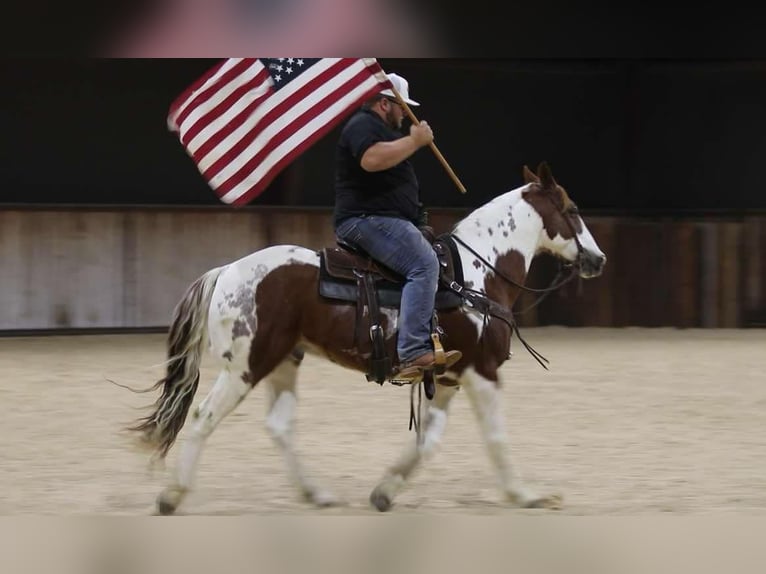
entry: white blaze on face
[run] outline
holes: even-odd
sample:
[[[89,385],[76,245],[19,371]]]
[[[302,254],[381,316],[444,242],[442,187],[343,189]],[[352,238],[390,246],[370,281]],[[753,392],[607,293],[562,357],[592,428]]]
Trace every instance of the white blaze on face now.
[[[541,233],[540,244],[539,250],[547,251],[559,256],[568,261],[574,261],[578,255],[578,248],[577,243],[573,238],[565,239],[560,234],[556,234],[552,239],[544,228]],[[580,244],[585,252],[600,256],[604,255],[583,220],[578,216],[581,228],[581,230],[577,235]]]
[[[568,261],[574,261],[578,255],[578,250],[577,241],[573,238],[564,239],[561,234],[557,233],[554,237],[550,237],[548,231],[543,228],[541,233],[538,251],[546,251],[563,258]],[[603,255],[591,233],[587,228],[583,220],[578,216],[581,229],[577,236],[581,246],[586,252],[590,252],[595,255]]]
[[[228,353],[234,356],[245,355],[249,352],[250,343],[256,332],[257,322],[255,295],[259,284],[268,274],[282,266],[298,262],[319,267],[319,257],[316,251],[293,245],[277,245],[257,251],[232,263],[223,271],[218,280],[211,303],[208,325],[212,355],[221,357]]]
[[[547,230],[542,229],[538,251],[546,251],[563,258],[568,261],[574,261],[578,254],[577,242],[572,238],[566,239],[557,233],[553,238],[550,237]]]
[[[605,255],[598,245],[594,238],[582,219],[578,216],[581,227],[581,231],[578,235],[578,238],[582,247],[585,251],[597,256],[605,257]]]

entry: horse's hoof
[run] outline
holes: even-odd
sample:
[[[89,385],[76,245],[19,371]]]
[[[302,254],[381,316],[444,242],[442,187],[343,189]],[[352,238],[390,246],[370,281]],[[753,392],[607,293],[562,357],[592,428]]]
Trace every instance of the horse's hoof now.
[[[385,512],[389,510],[392,506],[392,502],[388,495],[385,494],[376,490],[371,493],[370,498],[371,503],[377,510],[381,512]]]
[[[524,503],[522,507],[525,508],[537,509],[560,510],[563,508],[563,499],[561,495],[555,494],[548,496],[540,497],[529,500]]]
[[[327,491],[316,491],[305,494],[308,501],[309,501],[319,508],[329,508],[347,505],[344,500],[337,497],[332,493]]]
[[[186,490],[180,487],[169,487],[162,491],[157,498],[156,502],[157,506],[157,510],[160,515],[170,515],[174,514],[185,494]]]
[[[157,509],[159,514],[165,516],[174,514],[176,507],[168,502],[160,498],[157,502]]]

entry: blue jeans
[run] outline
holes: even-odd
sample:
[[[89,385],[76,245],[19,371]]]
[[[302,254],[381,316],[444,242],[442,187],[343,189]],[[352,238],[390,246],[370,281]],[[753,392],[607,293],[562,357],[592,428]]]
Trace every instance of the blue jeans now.
[[[335,230],[339,238],[366,251],[373,259],[405,277],[406,281],[403,287],[398,323],[397,353],[401,362],[409,361],[433,349],[430,334],[439,274],[439,263],[433,248],[414,224],[406,220],[387,216],[369,215],[370,216],[348,218],[340,223]]]

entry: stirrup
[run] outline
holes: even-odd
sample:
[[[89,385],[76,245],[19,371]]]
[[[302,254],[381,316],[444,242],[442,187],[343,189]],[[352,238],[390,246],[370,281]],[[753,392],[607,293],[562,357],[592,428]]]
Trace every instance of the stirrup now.
[[[446,370],[446,355],[437,332],[431,333],[431,338],[434,348],[434,370],[436,374],[443,374]],[[457,362],[462,355],[461,352],[458,357],[454,362]]]
[[[459,351],[448,351],[444,354],[443,363],[437,363],[424,367],[419,367],[415,365],[407,367],[395,373],[392,377],[398,381],[404,381],[413,382],[420,379],[426,371],[432,371],[437,375],[442,375],[453,365],[463,358],[463,354]]]
[[[392,378],[398,381],[406,381],[412,383],[420,380],[426,371],[433,371],[434,374],[441,375],[445,373],[447,369],[459,361],[462,357],[462,351],[454,350],[444,352],[442,348],[441,361],[440,363],[435,354],[435,361],[432,365],[424,366],[409,366],[395,373]]]

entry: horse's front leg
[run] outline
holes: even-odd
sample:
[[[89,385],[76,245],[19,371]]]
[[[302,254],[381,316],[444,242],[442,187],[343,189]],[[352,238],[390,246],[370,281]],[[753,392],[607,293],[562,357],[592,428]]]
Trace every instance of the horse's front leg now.
[[[336,506],[344,503],[330,492],[319,486],[309,477],[294,448],[294,423],[297,400],[296,390],[297,370],[300,363],[300,359],[290,358],[281,363],[267,378],[267,385],[269,392],[269,407],[266,425],[274,442],[282,453],[287,466],[290,479],[297,487],[305,499],[321,507]]]
[[[491,461],[496,470],[502,491],[508,500],[523,508],[541,508],[560,509],[562,501],[560,495],[542,496],[537,494],[525,486],[511,463],[507,446],[507,436],[501,404],[501,394],[498,381],[489,380],[478,373],[473,367],[468,367],[462,375],[461,379],[481,428]]]
[[[415,441],[407,446],[397,462],[388,468],[383,478],[374,489],[370,496],[370,502],[380,511],[387,511],[391,506],[395,497],[404,487],[407,481],[423,460],[432,457],[438,449],[446,427],[448,407],[450,402],[457,391],[457,387],[448,387],[437,384],[434,399],[424,402],[424,423],[421,429],[422,434],[419,441]]]

